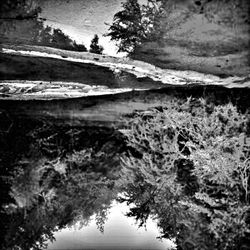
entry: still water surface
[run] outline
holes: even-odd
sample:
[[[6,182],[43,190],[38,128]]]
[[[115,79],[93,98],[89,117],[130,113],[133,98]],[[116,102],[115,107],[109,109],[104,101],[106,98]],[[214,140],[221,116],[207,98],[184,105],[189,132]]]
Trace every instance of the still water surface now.
[[[63,229],[55,234],[56,241],[48,245],[48,250],[65,249],[146,249],[157,249],[161,250],[168,249],[175,244],[167,239],[160,240],[156,238],[159,236],[159,230],[155,222],[150,218],[144,227],[138,227],[134,219],[127,217],[125,214],[129,212],[129,208],[126,204],[122,204],[114,201],[111,205],[106,223],[104,229],[104,234],[97,229],[93,215],[90,222],[87,226],[80,228],[79,222],[71,227]]]
[[[163,240],[157,239],[161,234],[155,222],[150,216],[141,228],[136,221],[136,217],[128,214],[135,205],[124,202],[118,201],[116,197],[121,197],[119,184],[120,156],[127,150],[122,137],[115,129],[107,127],[90,127],[78,125],[70,125],[70,121],[65,121],[59,125],[46,119],[13,114],[2,111],[1,116],[1,146],[0,151],[1,167],[1,220],[5,226],[1,230],[1,249],[34,249],[38,250],[73,249],[169,249],[173,243],[169,240]]]
[[[223,249],[215,244],[208,230],[212,223],[218,222],[218,217],[212,222],[198,213],[186,209],[186,199],[193,196],[201,186],[197,181],[197,177],[189,174],[194,164],[184,157],[190,153],[179,146],[183,144],[183,136],[174,142],[175,149],[183,151],[182,159],[175,155],[162,164],[161,154],[154,154],[155,160],[160,167],[155,169],[152,163],[148,169],[147,154],[142,154],[147,147],[142,140],[134,147],[128,144],[138,135],[134,131],[142,132],[135,127],[130,128],[119,122],[115,123],[120,116],[114,111],[112,122],[104,117],[111,112],[111,108],[120,107],[120,101],[114,97],[104,98],[96,98],[49,101],[12,101],[0,102],[0,158],[1,162],[0,175],[0,219],[2,227],[0,237],[0,249],[7,250],[32,249],[36,250],[49,249],[53,250],[62,249],[169,249],[172,244],[169,240],[176,239],[176,244],[184,249],[195,249],[196,242],[206,247],[198,249]],[[229,113],[234,115],[233,124],[227,123],[228,128],[233,127],[234,134],[227,136],[225,142],[234,142],[226,145],[243,145],[242,155],[249,158],[249,137],[241,131],[249,131],[249,118],[237,112],[236,108],[231,103],[223,106],[216,106],[208,118],[215,119]],[[157,108],[150,110],[131,120],[135,125],[141,122],[145,126],[145,119],[152,123],[152,112],[156,112],[160,116],[153,123],[155,131],[149,130],[148,135],[158,145],[160,126],[154,126],[167,117],[167,109]],[[214,138],[214,133],[204,134],[212,140],[214,149],[225,132],[225,120],[211,121],[210,126],[217,126],[218,136]],[[204,122],[200,120],[200,99],[190,103],[193,112],[192,117],[203,134]],[[238,151],[219,151],[224,160],[236,161]],[[250,93],[233,90],[236,98],[239,93],[238,103],[246,104]],[[185,126],[190,122],[183,119],[183,115],[191,117],[185,106],[181,112],[175,111]],[[130,114],[139,102],[146,109],[140,98],[131,96],[130,102],[131,106]],[[160,142],[166,149],[173,144],[171,129],[167,138]],[[239,239],[239,245],[249,247],[249,234]],[[234,196],[228,195],[228,187],[220,184],[224,188],[226,197],[229,202],[234,202]],[[217,96],[227,98],[225,90],[217,88]],[[248,205],[247,197],[243,193],[237,198]],[[202,108],[202,116],[207,119],[206,112],[211,112],[211,106],[207,106],[208,110]],[[219,208],[219,214],[227,212],[228,205]],[[208,155],[205,149],[198,159]],[[191,205],[195,208],[201,203],[197,201]],[[160,242],[158,235],[168,240]],[[246,209],[246,220],[248,224],[249,213]],[[95,110],[97,116],[90,121]],[[217,186],[210,186],[213,193]],[[222,198],[223,205],[229,203]],[[142,144],[142,151],[136,150]],[[218,207],[213,207],[211,211],[216,211]],[[130,120],[128,115],[123,118]],[[193,141],[199,145],[200,141]],[[228,229],[233,228],[230,223]],[[212,159],[217,161],[218,156]],[[219,223],[225,224],[221,219]],[[155,99],[160,96],[155,94]],[[172,159],[174,164],[170,165]]]

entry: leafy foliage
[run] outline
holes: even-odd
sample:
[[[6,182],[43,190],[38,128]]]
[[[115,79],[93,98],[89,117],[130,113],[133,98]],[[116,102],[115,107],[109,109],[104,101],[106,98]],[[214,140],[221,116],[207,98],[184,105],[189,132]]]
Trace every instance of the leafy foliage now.
[[[51,46],[53,47],[67,50],[80,51],[84,52],[88,50],[86,48],[84,45],[80,45],[78,44],[74,41],[67,35],[62,32],[62,30],[58,29],[53,29],[48,26],[46,28],[42,28],[42,29],[39,33],[38,38],[37,36],[37,41],[35,40],[34,42],[38,42],[46,46]]]
[[[4,227],[1,231],[2,236],[1,243],[1,249],[34,249],[39,250],[45,248],[49,240],[53,242],[54,236],[54,232],[67,226],[72,226],[77,223],[80,226],[87,225],[91,217],[95,214],[97,227],[102,233],[104,230],[104,224],[106,220],[109,207],[111,203],[117,195],[117,190],[114,189],[114,182],[118,177],[119,147],[117,140],[112,131],[106,131],[101,129],[99,131],[77,128],[67,128],[60,129],[46,123],[45,124],[34,127],[29,131],[21,131],[16,132],[20,137],[24,136],[29,144],[25,151],[18,156],[14,154],[16,158],[5,162],[10,165],[11,175],[7,179],[10,185],[9,190],[10,197],[6,199],[5,204],[1,204],[0,220],[4,222]],[[17,136],[11,139],[17,141]],[[92,134],[89,138],[85,134],[89,135]]]
[[[142,41],[144,39],[148,36],[154,27],[155,16],[160,12],[160,8],[158,2],[153,0],[148,1],[147,5],[140,6],[136,0],[128,0],[122,4],[123,9],[114,15],[113,22],[109,29],[109,32],[105,35],[111,37],[111,40],[117,41],[118,48],[118,52],[133,52],[136,46],[138,46]]]
[[[168,102],[163,110],[158,109],[135,114],[124,133],[127,138],[128,145],[133,149],[130,154],[123,157],[123,167],[121,177],[118,181],[118,185],[124,190],[124,196],[120,200],[136,205],[128,215],[137,218],[142,226],[150,214],[154,215],[159,221],[158,225],[162,230],[163,237],[175,238],[179,249],[240,249],[246,246],[250,231],[249,217],[250,209],[249,200],[250,168],[249,115],[241,113],[231,104],[215,106],[202,99],[196,100],[189,98],[187,102],[180,103],[176,100]]]
[[[111,129],[52,125],[48,121],[34,122],[30,120],[14,120],[12,130],[0,136],[1,144],[0,152],[1,164],[1,171],[8,171],[7,182],[5,188],[9,193],[9,198],[3,191],[5,201],[1,205],[0,218],[3,223],[1,238],[1,249],[44,249],[49,239],[53,241],[53,232],[67,226],[72,226],[77,222],[82,226],[87,225],[91,216],[96,215],[96,225],[102,233],[111,202],[120,193],[119,200],[133,205],[127,216],[134,217],[142,227],[150,216],[156,218],[163,237],[175,240],[177,244],[177,249],[247,249],[249,242],[249,226],[250,222],[249,209],[249,133],[249,113],[243,114],[231,103],[219,105],[200,99],[194,99],[190,97],[186,102],[176,98],[165,102],[164,106],[142,112],[136,112],[129,120],[125,129],[121,130],[124,136]],[[125,137],[128,145],[123,145]],[[122,160],[122,170],[120,165]]]
[[[15,1],[4,0],[0,7],[0,18],[1,16],[0,25],[0,37],[2,42],[20,43],[37,45],[50,46],[63,49],[70,50],[83,51],[87,51],[86,46],[78,44],[65,34],[59,29],[54,29],[48,26],[44,27],[43,19],[39,18],[38,15],[42,10],[37,4],[37,2],[32,0],[13,0]]]
[[[90,49],[89,52],[97,54],[102,54],[102,53],[104,49],[103,47],[98,44],[99,42],[99,38],[97,34],[95,34],[94,38],[92,40],[90,45]]]

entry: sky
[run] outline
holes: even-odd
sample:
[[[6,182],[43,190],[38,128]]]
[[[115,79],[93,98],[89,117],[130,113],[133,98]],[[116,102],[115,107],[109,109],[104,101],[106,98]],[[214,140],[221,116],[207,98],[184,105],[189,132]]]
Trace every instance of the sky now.
[[[116,56],[117,49],[114,43],[115,42],[111,42],[109,37],[103,37],[104,34],[107,33],[109,26],[104,23],[108,23],[111,24],[113,19],[114,14],[118,12],[121,8],[123,0],[38,0],[38,4],[42,9],[41,17],[47,19],[44,24],[51,26],[55,28],[60,28],[64,33],[68,35],[74,40],[78,43],[82,43],[88,48],[95,34],[99,35],[99,44],[104,47],[104,54]],[[147,0],[139,0],[139,3],[145,3]]]
[[[149,219],[145,228],[139,228],[134,219],[126,217],[124,213],[128,212],[128,207],[124,204],[113,202],[108,218],[104,226],[104,235],[97,228],[94,219],[88,226],[78,230],[77,228],[67,228],[56,233],[55,234],[56,241],[54,243],[50,244],[47,250],[59,250],[87,249],[104,250],[117,249],[115,250],[124,249],[165,250],[169,249],[174,244],[170,241],[166,240],[161,241],[157,238],[160,234],[156,224],[152,219]]]

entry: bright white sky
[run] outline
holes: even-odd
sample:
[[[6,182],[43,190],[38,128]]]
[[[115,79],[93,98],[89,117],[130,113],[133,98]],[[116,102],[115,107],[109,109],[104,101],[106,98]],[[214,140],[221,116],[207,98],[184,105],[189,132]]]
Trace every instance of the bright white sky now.
[[[68,35],[74,40],[78,43],[83,43],[88,48],[92,39],[94,36],[94,34],[98,34],[99,38],[99,42],[104,48],[104,53],[110,55],[117,56],[116,53],[117,49],[114,43],[110,41],[108,37],[102,37],[108,30],[108,25],[105,25],[105,23],[112,23],[113,18],[114,14],[121,9],[121,4],[124,0],[54,0],[38,0],[39,5],[42,9],[41,17],[45,18],[48,20],[44,23],[55,28],[60,28],[64,33]],[[139,0],[139,3],[145,3],[147,0]]]
[[[113,202],[108,219],[104,227],[104,234],[100,233],[95,224],[95,220],[92,220],[88,226],[79,230],[72,228],[68,228],[56,233],[55,236],[56,240],[54,243],[50,244],[47,250],[56,250],[91,249],[100,250],[107,249],[117,249],[115,250],[123,249],[166,250],[173,246],[173,242],[166,240],[161,241],[155,237],[159,236],[159,231],[155,222],[149,219],[146,228],[138,228],[133,218],[126,217],[125,214],[129,208],[124,204]]]

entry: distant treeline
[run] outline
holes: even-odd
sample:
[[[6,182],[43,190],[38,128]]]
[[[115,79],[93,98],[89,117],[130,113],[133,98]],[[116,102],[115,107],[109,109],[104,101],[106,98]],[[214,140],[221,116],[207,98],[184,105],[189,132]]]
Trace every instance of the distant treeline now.
[[[67,35],[63,33],[62,29],[55,29],[44,25],[44,21],[47,19],[40,18],[39,15],[42,11],[41,9],[34,0],[2,0],[0,8],[0,43],[23,44],[27,44],[47,46],[68,50],[85,52],[87,49],[84,44],[78,44]],[[91,43],[90,52],[95,53],[102,54],[103,49],[98,43],[99,36],[95,35]]]

